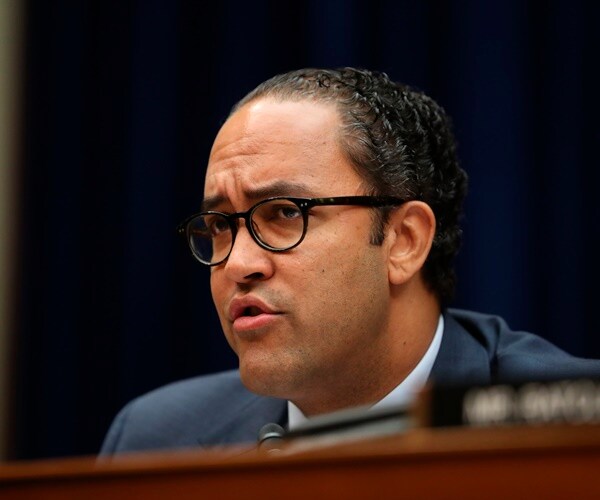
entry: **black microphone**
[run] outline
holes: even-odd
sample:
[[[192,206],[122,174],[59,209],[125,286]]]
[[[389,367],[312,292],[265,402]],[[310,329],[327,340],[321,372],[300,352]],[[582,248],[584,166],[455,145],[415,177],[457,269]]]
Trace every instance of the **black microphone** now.
[[[259,451],[263,451],[269,453],[277,453],[281,451],[280,447],[282,443],[285,432],[281,426],[275,423],[266,423],[260,430],[258,434],[258,447]]]

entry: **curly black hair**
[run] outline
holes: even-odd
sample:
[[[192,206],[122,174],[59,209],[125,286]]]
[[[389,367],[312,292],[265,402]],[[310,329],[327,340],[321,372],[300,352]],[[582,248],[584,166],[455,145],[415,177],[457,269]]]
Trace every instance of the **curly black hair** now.
[[[436,217],[436,231],[432,247],[423,269],[424,279],[443,304],[450,301],[454,293],[456,278],[453,262],[459,248],[462,234],[459,224],[463,201],[467,191],[467,175],[458,163],[455,140],[451,128],[450,120],[441,106],[425,94],[406,85],[394,82],[384,73],[352,68],[328,69],[310,69],[298,70],[275,76],[261,84],[248,94],[233,107],[232,114],[249,101],[264,97],[290,101],[310,100],[335,104],[342,122],[339,139],[343,150],[366,183],[369,194],[397,196],[409,200],[421,200],[431,207]],[[382,244],[384,229],[390,209],[377,209],[371,243]]]

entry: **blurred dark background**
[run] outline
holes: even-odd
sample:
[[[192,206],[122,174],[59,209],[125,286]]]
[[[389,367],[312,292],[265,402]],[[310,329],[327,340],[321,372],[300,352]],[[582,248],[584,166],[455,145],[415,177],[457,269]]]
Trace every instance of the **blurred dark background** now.
[[[576,355],[600,358],[595,292],[600,275],[596,254],[600,239],[598,186],[599,100],[600,3],[589,1],[430,1],[320,0],[287,2],[272,0],[211,2],[176,0],[97,1],[29,1],[25,3],[24,75],[17,281],[12,459],[96,453],[114,414],[131,398],[170,381],[236,366],[236,361],[223,339],[209,293],[208,272],[195,262],[174,230],[179,221],[200,208],[206,160],[213,138],[233,103],[259,83],[276,73],[307,66],[355,66],[381,70],[432,95],[453,117],[461,160],[470,177],[470,192],[465,209],[465,240],[458,264],[460,281],[455,306],[503,315],[513,328],[534,331]]]

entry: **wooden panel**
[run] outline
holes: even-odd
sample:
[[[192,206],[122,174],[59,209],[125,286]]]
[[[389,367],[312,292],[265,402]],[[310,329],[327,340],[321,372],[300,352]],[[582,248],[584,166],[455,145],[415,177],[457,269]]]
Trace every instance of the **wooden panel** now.
[[[0,468],[0,496],[2,500],[25,499],[132,499],[243,498],[288,499],[317,498],[456,498],[469,499],[518,497],[537,498],[600,498],[600,428],[595,426],[572,427],[477,429],[416,430],[401,436],[313,449],[289,449],[278,455],[260,455],[256,451],[240,448],[208,452],[157,453],[126,456],[114,461],[98,463],[94,458],[6,464]]]

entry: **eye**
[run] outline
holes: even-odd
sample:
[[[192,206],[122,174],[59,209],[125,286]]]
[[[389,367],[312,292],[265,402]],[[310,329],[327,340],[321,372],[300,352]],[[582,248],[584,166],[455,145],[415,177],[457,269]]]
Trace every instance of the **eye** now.
[[[209,215],[204,217],[204,223],[206,227],[204,231],[208,237],[215,237],[230,231],[230,227],[228,221],[224,217],[217,215]]]
[[[282,219],[293,219],[297,218],[302,217],[302,213],[300,209],[296,205],[286,204],[287,205],[282,205],[274,207],[275,217]]]
[[[282,227],[295,226],[302,223],[303,217],[302,210],[295,204],[287,200],[273,200],[259,206],[252,215],[252,220],[262,231],[266,231],[265,226],[268,225]]]
[[[211,225],[211,232],[213,235],[217,235],[227,231],[229,231],[230,228],[228,223],[227,222],[224,218],[216,218],[214,222]]]

